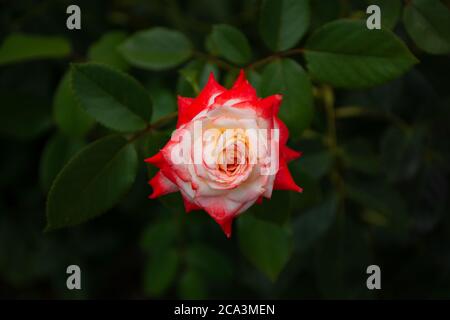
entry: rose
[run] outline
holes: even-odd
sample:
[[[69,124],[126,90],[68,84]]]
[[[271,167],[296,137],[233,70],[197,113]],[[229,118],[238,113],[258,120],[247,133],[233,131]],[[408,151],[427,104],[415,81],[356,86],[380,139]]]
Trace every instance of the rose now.
[[[296,185],[287,167],[287,162],[299,157],[299,153],[287,147],[288,130],[284,123],[277,116],[282,99],[281,95],[275,95],[264,98],[258,98],[254,89],[245,78],[243,70],[230,90],[225,89],[216,82],[212,73],[204,89],[197,98],[178,97],[178,121],[170,141],[154,156],[145,160],[161,169],[149,182],[153,189],[150,198],[154,198],[173,192],[180,191],[187,211],[203,209],[220,225],[227,236],[231,236],[231,227],[233,219],[256,202],[261,203],[263,197],[270,198],[273,189],[293,190],[301,193],[301,188]]]

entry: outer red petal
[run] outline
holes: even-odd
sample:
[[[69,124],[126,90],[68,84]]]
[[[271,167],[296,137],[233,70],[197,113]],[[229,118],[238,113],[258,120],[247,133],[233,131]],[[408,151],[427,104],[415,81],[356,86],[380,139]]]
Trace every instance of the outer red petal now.
[[[228,212],[225,206],[221,206],[220,201],[213,205],[204,207],[203,210],[205,210],[220,226],[228,238],[231,236],[232,224],[232,222],[235,216],[235,212]],[[239,209],[238,207],[237,210]]]
[[[164,160],[161,152],[158,152],[158,153],[151,157],[144,160],[146,162],[152,164],[157,167],[161,169],[162,163]]]
[[[176,184],[176,180],[172,172],[173,171],[169,164],[167,162],[163,155],[164,154],[160,151],[152,157],[145,159],[145,162],[152,164],[161,170],[165,177],[169,179],[172,183]]]
[[[231,237],[232,229],[232,221],[233,223],[234,216],[228,216],[222,219],[214,218],[215,220],[220,226],[225,234],[227,238],[229,238]]]
[[[216,99],[216,103],[221,105],[225,103],[230,100],[239,100],[240,102],[247,101],[256,101],[258,98],[256,94],[256,91],[246,78],[243,70],[241,69],[240,73],[237,79],[233,85],[231,89],[223,93]]]
[[[263,117],[265,119],[273,118],[275,111],[277,111],[282,101],[282,96],[277,94],[278,95],[273,95],[259,100],[257,103],[257,109],[256,107],[259,116]]]
[[[163,195],[178,191],[179,190],[177,186],[173,183],[166,177],[164,175],[161,170],[149,181],[149,183],[153,189],[153,193],[149,196],[152,199],[156,198]]]
[[[261,196],[257,199],[256,204],[258,204],[259,205],[263,203],[263,196]]]
[[[183,199],[185,210],[188,214],[190,211],[197,210],[202,210],[203,208],[191,202],[184,196],[183,195]]]
[[[184,119],[189,113],[188,109],[192,104],[194,100],[194,98],[185,97],[179,96],[177,96],[178,112],[178,118],[176,127],[178,128],[181,122],[186,122]]]
[[[302,188],[297,185],[293,179],[291,174],[286,164],[284,163],[280,163],[280,165],[279,169],[275,178],[273,190],[291,190],[299,192],[302,192]]]
[[[275,117],[275,120],[279,128],[279,134],[280,132],[279,138],[280,146],[286,144],[289,137],[289,132],[287,126],[277,117]]]
[[[217,83],[212,72],[211,72],[207,83],[203,89],[200,93],[199,96],[191,101],[187,100],[188,98],[179,97],[178,101],[179,111],[178,117],[177,128],[182,125],[190,121],[199,113],[205,109],[209,106],[212,98],[217,96],[227,91],[226,89]]]
[[[252,95],[256,96],[256,91],[252,85],[250,84],[246,78],[245,73],[243,69],[241,69],[238,77],[232,87],[231,90],[238,90],[242,92],[249,94],[247,95]]]
[[[289,162],[298,158],[301,157],[301,152],[299,152],[290,148],[287,146],[281,146],[281,154],[286,162]]]

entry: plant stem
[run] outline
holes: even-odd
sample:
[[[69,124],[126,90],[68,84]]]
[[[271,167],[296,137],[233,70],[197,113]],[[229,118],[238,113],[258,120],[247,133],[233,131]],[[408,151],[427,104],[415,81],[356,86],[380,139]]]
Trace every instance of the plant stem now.
[[[260,67],[278,58],[301,54],[304,52],[304,48],[295,48],[285,51],[276,53],[251,63],[244,68],[247,69],[255,69]],[[197,58],[209,61],[216,64],[220,67],[226,70],[232,70],[238,68],[238,67],[234,65],[220,59],[214,56],[198,51],[194,51],[193,54]]]
[[[232,70],[237,68],[237,67],[218,58],[214,56],[198,51],[194,51],[193,53],[194,57],[214,63],[218,66],[226,70]]]
[[[133,142],[141,137],[146,134],[152,131],[153,130],[157,130],[176,118],[178,114],[178,112],[173,112],[161,118],[153,123],[149,125],[144,129],[143,130],[136,133],[130,137],[129,142]]]
[[[363,107],[353,106],[345,106],[337,109],[336,112],[336,118],[342,119],[362,116],[365,117],[369,117],[386,119],[405,131],[409,131],[409,126],[404,120],[389,112],[385,112],[371,109]]]
[[[345,187],[343,179],[341,175],[341,167],[339,155],[339,151],[337,139],[336,120],[336,113],[334,103],[334,94],[333,89],[329,86],[325,85],[321,88],[320,93],[324,104],[326,117],[327,127],[327,137],[326,141],[329,147],[331,153],[334,159],[335,159],[332,171],[330,173],[330,178],[335,188],[339,195],[339,211],[344,212],[345,210],[344,197],[345,199]]]
[[[334,94],[332,88],[326,85],[321,88],[321,94],[324,104],[326,116],[327,126],[327,130],[328,144],[331,150],[335,153],[337,146],[336,123],[336,116],[334,106]]]
[[[252,70],[260,67],[274,60],[283,57],[285,57],[304,53],[304,48],[295,48],[285,51],[276,53],[269,56],[256,61],[250,64],[245,68],[248,69],[252,69]]]

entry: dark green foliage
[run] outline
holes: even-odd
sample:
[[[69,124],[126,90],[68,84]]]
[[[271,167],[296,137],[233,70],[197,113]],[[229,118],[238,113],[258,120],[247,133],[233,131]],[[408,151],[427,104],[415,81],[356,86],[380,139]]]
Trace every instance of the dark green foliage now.
[[[401,298],[448,298],[450,294],[450,220],[449,215],[450,127],[449,56],[449,1],[429,0],[394,1],[274,0],[252,1],[225,0],[151,1],[79,1],[82,12],[82,30],[68,31],[64,23],[65,2],[54,1],[42,7],[32,1],[14,1],[0,11],[0,113],[1,117],[0,216],[0,298],[340,298],[344,299]],[[280,116],[290,130],[289,146],[304,153],[301,158],[288,164],[295,181],[305,190],[301,193],[274,191],[272,199],[253,206],[234,221],[232,239],[226,239],[219,227],[203,210],[186,214],[179,192],[150,201],[148,181],[158,170],[143,161],[165,146],[176,124],[176,95],[194,97],[203,88],[211,72],[221,84],[229,88],[242,68],[260,96],[283,94]],[[83,290],[78,292],[66,290],[66,266],[78,263],[83,270]],[[382,290],[374,292],[366,289],[366,267],[372,263],[382,267]],[[382,30],[368,30],[365,25],[367,4],[380,5]]]

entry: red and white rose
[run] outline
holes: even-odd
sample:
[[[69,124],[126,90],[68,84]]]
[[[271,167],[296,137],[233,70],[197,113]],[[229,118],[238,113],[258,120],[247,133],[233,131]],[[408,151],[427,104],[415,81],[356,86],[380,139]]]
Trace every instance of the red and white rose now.
[[[242,70],[232,88],[228,90],[218,84],[212,73],[203,91],[195,98],[178,97],[178,121],[170,141],[154,156],[145,160],[161,169],[149,182],[153,189],[150,198],[154,198],[173,192],[180,191],[184,201],[186,212],[202,208],[220,225],[227,236],[231,236],[231,227],[233,219],[256,202],[260,203],[263,197],[270,198],[274,189],[302,191],[295,183],[287,167],[288,162],[299,157],[299,153],[286,146],[288,130],[284,123],[277,116],[282,99],[281,95],[275,95],[264,98],[257,97],[255,90],[246,79]]]

